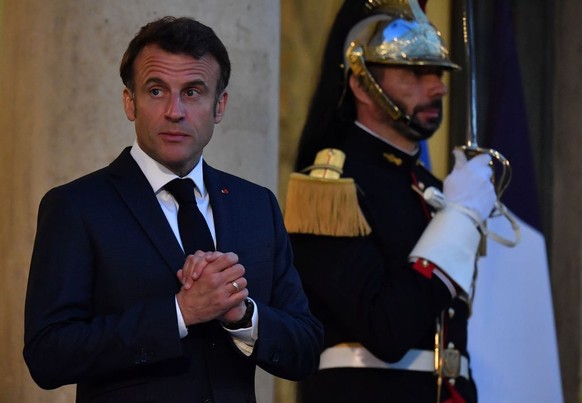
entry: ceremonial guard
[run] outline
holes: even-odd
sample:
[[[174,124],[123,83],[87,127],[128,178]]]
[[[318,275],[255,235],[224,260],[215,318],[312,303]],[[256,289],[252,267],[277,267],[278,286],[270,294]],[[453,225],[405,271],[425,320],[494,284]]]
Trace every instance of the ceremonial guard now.
[[[347,0],[338,13],[325,50],[320,80],[314,94],[299,145],[295,173],[291,176],[286,204],[285,223],[291,235],[295,258],[313,313],[324,323],[325,339],[318,373],[299,386],[302,402],[475,402],[478,394],[470,372],[470,359],[467,353],[467,322],[481,225],[493,208],[496,196],[491,179],[490,156],[480,155],[468,160],[463,152],[455,151],[456,165],[442,185],[419,161],[419,142],[430,137],[440,125],[442,117],[442,98],[448,91],[442,79],[443,72],[459,68],[450,59],[439,32],[429,21],[416,0]]]

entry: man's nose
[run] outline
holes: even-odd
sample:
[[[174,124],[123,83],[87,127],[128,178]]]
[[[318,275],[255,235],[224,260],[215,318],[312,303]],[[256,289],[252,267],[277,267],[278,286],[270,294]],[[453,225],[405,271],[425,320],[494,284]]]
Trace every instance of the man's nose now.
[[[167,119],[174,121],[181,120],[184,116],[184,109],[183,104],[181,99],[179,95],[174,95],[169,98],[167,108],[165,114]]]
[[[428,90],[428,94],[430,98],[434,98],[441,97],[445,96],[448,92],[448,88],[444,81],[442,76],[435,74],[427,74],[425,77],[426,83]]]

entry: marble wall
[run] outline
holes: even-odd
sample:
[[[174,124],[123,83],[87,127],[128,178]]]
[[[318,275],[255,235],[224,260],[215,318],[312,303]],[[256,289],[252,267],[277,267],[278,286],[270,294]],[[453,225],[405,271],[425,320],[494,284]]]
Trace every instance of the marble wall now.
[[[213,165],[264,185],[276,191],[277,183],[279,106],[278,102],[279,72],[280,3],[272,0],[167,0],[163,2],[152,0],[4,0],[0,5],[2,11],[0,55],[0,185],[0,324],[0,402],[73,402],[73,388],[67,387],[49,392],[43,391],[33,383],[22,359],[23,333],[23,304],[39,199],[48,189],[108,164],[126,146],[131,145],[134,137],[133,125],[125,117],[121,104],[122,84],[118,74],[119,61],[128,43],[140,27],[151,20],[165,15],[192,16],[213,27],[228,49],[232,60],[233,72],[229,89],[230,97],[225,119],[216,128],[213,139],[204,156]],[[258,384],[259,401],[272,402],[274,380],[261,372]]]

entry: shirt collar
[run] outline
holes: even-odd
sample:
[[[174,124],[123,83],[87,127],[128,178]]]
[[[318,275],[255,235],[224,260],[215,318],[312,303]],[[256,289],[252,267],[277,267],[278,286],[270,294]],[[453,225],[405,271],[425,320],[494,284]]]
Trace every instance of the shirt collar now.
[[[133,144],[130,153],[144,174],[149,183],[156,194],[160,192],[165,185],[172,180],[179,177],[177,175],[145,153],[135,140]],[[203,179],[203,171],[202,166],[203,156],[190,172],[182,178],[189,178],[193,180],[202,197],[206,197],[206,192]]]
[[[415,148],[412,152],[407,151],[396,145],[374,132],[363,124],[356,120],[354,123],[363,130],[374,137],[375,137],[389,145],[405,154],[412,156],[415,156],[418,152],[419,148],[417,144]]]

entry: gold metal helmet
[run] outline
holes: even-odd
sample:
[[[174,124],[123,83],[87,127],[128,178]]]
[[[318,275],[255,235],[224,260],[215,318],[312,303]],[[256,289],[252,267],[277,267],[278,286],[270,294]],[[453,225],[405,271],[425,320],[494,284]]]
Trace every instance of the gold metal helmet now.
[[[361,46],[364,52],[365,62],[374,63],[405,65],[416,65],[437,66],[446,69],[458,69],[459,67],[449,59],[449,54],[440,33],[430,22],[418,4],[417,0],[393,0],[373,1],[369,0],[367,4],[374,14],[364,19],[354,26],[347,35],[345,47],[346,53],[346,61],[350,61],[350,48]]]
[[[351,70],[366,90],[392,118],[410,126],[410,118],[394,104],[384,92],[372,76],[367,68],[365,63],[372,63],[407,66],[430,66],[439,67],[445,70],[456,70],[460,67],[451,61],[446,47],[440,33],[430,22],[418,4],[417,0],[367,0],[366,7],[371,14],[352,27],[346,38],[344,46],[344,65],[346,76]]]

